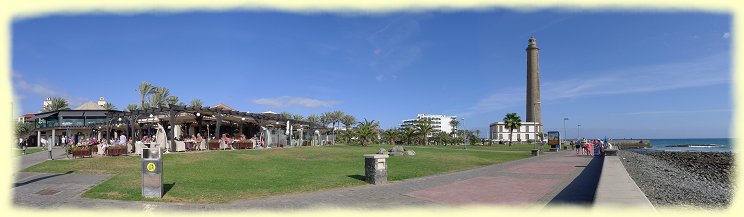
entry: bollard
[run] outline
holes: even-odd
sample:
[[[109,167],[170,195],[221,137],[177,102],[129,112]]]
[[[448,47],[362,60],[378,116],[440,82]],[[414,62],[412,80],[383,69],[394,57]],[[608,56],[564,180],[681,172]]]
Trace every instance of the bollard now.
[[[151,150],[148,148],[143,148],[142,153],[142,159],[141,163],[142,173],[142,196],[145,198],[161,198],[164,192],[163,185],[163,180],[162,176],[163,172],[163,164],[162,159],[158,153],[151,153]]]
[[[365,173],[366,181],[371,184],[383,184],[387,183],[387,167],[386,158],[388,158],[388,155],[378,154],[365,154]]]
[[[539,150],[535,149],[531,150],[532,157],[533,156],[539,156]]]

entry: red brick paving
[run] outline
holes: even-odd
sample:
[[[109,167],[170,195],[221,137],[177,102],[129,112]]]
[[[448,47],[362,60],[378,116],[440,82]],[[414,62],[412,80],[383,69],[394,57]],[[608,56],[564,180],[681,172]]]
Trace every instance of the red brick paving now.
[[[573,174],[577,174],[582,171],[590,159],[577,156],[571,153],[559,153],[559,156],[543,157],[530,162],[526,162],[501,170],[491,170],[480,176],[449,184],[429,188],[411,192],[405,195],[434,202],[454,205],[475,204],[526,204],[538,202],[552,192],[564,186],[560,185],[574,178]]]
[[[511,204],[532,203],[539,200],[548,192],[552,191],[555,186],[559,183],[559,180],[553,179],[522,178],[503,176],[489,177],[488,175],[479,177],[446,185],[430,188],[409,193],[407,195],[436,202],[454,205],[475,204]]]

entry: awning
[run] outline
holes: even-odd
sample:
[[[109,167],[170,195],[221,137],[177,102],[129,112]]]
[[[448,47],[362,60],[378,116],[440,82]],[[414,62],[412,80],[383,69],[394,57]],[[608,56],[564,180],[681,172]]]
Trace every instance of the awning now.
[[[65,117],[82,117],[84,112],[82,111],[60,111],[59,114],[61,116],[64,118]]]
[[[105,117],[107,112],[108,111],[86,111],[85,114],[86,117]]]
[[[57,114],[57,112],[51,112],[49,113],[48,113],[40,115],[33,115],[35,116],[31,119],[36,120],[41,118],[45,118],[50,116],[53,115]]]

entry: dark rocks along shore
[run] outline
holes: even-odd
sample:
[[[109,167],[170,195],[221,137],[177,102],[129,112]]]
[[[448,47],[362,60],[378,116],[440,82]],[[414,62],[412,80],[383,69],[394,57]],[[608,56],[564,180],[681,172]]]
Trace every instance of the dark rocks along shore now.
[[[627,171],[639,187],[656,207],[681,206],[691,206],[703,208],[726,208],[730,203],[733,193],[732,185],[733,169],[733,154],[729,152],[645,152],[619,151],[619,155]]]

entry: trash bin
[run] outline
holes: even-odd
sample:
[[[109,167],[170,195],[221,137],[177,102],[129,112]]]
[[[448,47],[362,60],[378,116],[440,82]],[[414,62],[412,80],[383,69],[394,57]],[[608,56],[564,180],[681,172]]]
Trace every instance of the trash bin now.
[[[142,159],[141,163],[142,175],[142,196],[146,198],[162,198],[163,192],[163,163],[162,159],[158,153],[152,153],[149,148],[142,148]]]

